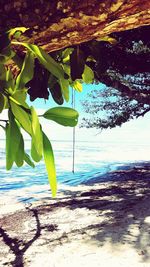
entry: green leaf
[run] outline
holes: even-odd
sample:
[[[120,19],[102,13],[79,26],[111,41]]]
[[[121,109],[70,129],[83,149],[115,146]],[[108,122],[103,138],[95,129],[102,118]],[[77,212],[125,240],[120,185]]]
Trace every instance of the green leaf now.
[[[39,154],[36,149],[35,145],[33,141],[33,140],[32,138],[31,149],[31,155],[32,159],[36,162],[38,162],[42,159],[42,155],[39,155]]]
[[[6,169],[9,170],[10,170],[13,164],[14,160],[14,159],[11,146],[12,139],[11,138],[11,128],[10,124],[7,124],[6,127]]]
[[[21,36],[20,35],[29,29],[30,28],[22,27],[15,27],[17,28],[10,29],[7,33],[9,36],[9,38],[12,38],[12,36],[17,38]]]
[[[97,41],[101,41],[108,42],[113,45],[115,45],[118,41],[116,39],[109,36],[104,36],[106,37],[101,37],[96,39]]]
[[[72,84],[74,89],[79,92],[82,92],[82,85],[79,81],[75,80],[77,81],[73,82],[73,84]]]
[[[49,78],[48,83],[49,90],[54,100],[57,104],[62,105],[64,101],[63,100],[61,89],[60,85],[55,77],[51,74]]]
[[[6,129],[6,169],[9,170],[10,170],[12,166],[14,161],[15,161],[16,155],[17,152],[19,147],[21,136],[20,130],[17,124],[11,111],[9,111],[9,124],[7,124]]]
[[[93,82],[94,80],[94,74],[92,70],[89,66],[85,65],[84,71],[82,75],[83,81],[87,84],[89,84]]]
[[[36,150],[40,157],[42,156],[43,150],[43,146],[42,133],[41,128],[38,117],[34,108],[32,107],[31,106],[31,111],[32,127],[32,140],[36,149]]]
[[[61,91],[63,96],[67,103],[69,100],[69,81],[63,78],[64,79],[60,79],[59,82],[61,87]]]
[[[43,145],[44,159],[48,175],[48,177],[50,185],[52,192],[52,196],[54,197],[56,196],[57,188],[57,181],[56,176],[55,163],[54,159],[53,150],[51,144],[49,140],[43,131]]]
[[[30,160],[30,156],[26,153],[24,153],[24,159],[26,163],[30,166],[34,168],[35,166],[31,159]]]
[[[10,69],[9,68],[6,72],[6,88],[11,89],[12,93],[14,90],[14,81],[12,73]]]
[[[43,114],[43,117],[47,119],[52,120],[64,126],[68,126],[73,127],[77,125],[78,121],[78,119],[79,115],[77,111],[71,108],[65,107],[56,107],[48,110]]]
[[[0,55],[0,64],[3,64],[8,63],[6,62],[15,56],[15,52],[12,50],[10,46],[5,47],[1,52]]]
[[[21,133],[21,135],[20,140],[18,148],[18,149],[17,153],[16,151],[15,162],[18,167],[21,167],[23,165],[24,159],[24,143],[23,138]]]
[[[0,114],[2,112],[5,107],[6,100],[5,99],[4,95],[0,93]]]
[[[15,92],[10,99],[14,102],[15,99],[16,101],[15,103],[24,107],[28,109],[29,109],[29,107],[27,103],[25,102],[27,97],[27,89],[23,89],[19,90],[16,90]]]
[[[64,73],[63,69],[59,63],[58,63],[49,55],[41,48],[35,45],[19,42],[12,42],[12,44],[21,45],[25,47],[30,51],[34,53],[34,54],[38,59],[43,66],[55,76],[60,79],[60,78],[64,78],[65,74],[65,71]]]
[[[18,121],[25,131],[31,135],[31,122],[30,115],[24,110],[23,109],[23,108],[12,101],[10,99],[10,103],[12,111],[15,117]]]
[[[63,52],[62,50],[62,55],[63,61],[64,63],[69,61],[70,59],[70,54],[73,52],[74,48],[66,48]]]
[[[16,89],[21,89],[25,87],[26,83],[27,83],[33,78],[34,70],[34,56],[33,52],[28,52],[25,57],[22,67],[21,71],[16,80]]]

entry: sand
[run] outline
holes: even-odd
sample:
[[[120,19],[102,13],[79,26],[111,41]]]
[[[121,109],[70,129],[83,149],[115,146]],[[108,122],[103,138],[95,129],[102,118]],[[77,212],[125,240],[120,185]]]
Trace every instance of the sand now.
[[[20,203],[12,202],[6,205],[6,201],[1,203],[0,208],[0,266],[49,267],[65,267],[76,266],[81,267],[88,266],[99,267],[103,266],[110,267],[150,267],[150,165],[141,164],[136,167],[118,171],[107,174],[107,182],[99,182],[89,185],[82,185],[75,187],[66,187],[58,193],[56,200],[46,196],[37,202],[31,203]]]

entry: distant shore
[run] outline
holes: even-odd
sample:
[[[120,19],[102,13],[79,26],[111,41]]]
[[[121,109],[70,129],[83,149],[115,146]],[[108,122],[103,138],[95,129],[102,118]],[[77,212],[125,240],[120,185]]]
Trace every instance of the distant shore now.
[[[150,267],[150,233],[149,229],[150,225],[150,162],[140,162],[135,165],[129,164],[122,169],[120,168],[116,171],[108,173],[106,182],[102,179],[97,180],[91,179],[91,183],[74,187],[63,187],[58,194],[56,199],[51,199],[47,193],[39,201],[31,203],[11,203],[7,205],[4,201],[0,202],[0,258],[1,266],[20,266],[28,267],[37,266],[64,267],[77,266],[81,267],[88,266],[99,267],[103,266],[108,267],[125,267],[129,266],[136,267]]]

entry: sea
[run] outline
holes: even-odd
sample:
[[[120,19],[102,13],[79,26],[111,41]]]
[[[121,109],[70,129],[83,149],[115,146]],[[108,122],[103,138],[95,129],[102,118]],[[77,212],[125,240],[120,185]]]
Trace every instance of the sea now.
[[[79,141],[75,143],[74,158],[74,166],[73,163],[73,146],[72,141],[52,141],[52,145],[54,151],[58,185],[58,190],[66,187],[69,188],[84,184],[90,184],[94,181],[98,180],[99,181],[107,179],[107,173],[122,168],[129,166],[131,164],[136,164],[140,162],[149,162],[150,158],[150,144],[142,144],[131,142],[126,143],[120,142],[87,142]],[[12,196],[16,197],[20,201],[30,202],[44,197],[46,191],[50,195],[49,185],[45,166],[43,161],[36,164],[35,168],[30,167],[26,163],[23,167],[19,168],[14,165],[10,171],[7,171],[5,167],[5,141],[0,139],[0,197],[2,196],[6,198]],[[30,140],[26,140],[27,153],[30,146]]]

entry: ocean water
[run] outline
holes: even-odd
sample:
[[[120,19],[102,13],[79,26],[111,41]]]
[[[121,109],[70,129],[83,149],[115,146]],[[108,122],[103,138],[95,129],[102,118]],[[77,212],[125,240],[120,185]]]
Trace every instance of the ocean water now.
[[[58,186],[60,185],[75,186],[81,184],[87,184],[94,179],[99,178],[108,172],[113,171],[120,167],[124,166],[131,163],[141,162],[150,160],[150,145],[144,144],[128,143],[90,142],[76,142],[75,151],[75,173],[72,173],[72,161],[73,163],[72,154],[73,154],[72,147],[72,142],[68,141],[53,141],[52,144],[54,151],[57,174]],[[48,189],[48,181],[44,163],[43,161],[37,164],[34,169],[27,165],[20,168],[14,166],[10,171],[6,171],[5,166],[5,144],[4,140],[0,140],[0,195],[6,196],[9,195],[17,195],[20,200],[28,200],[27,192],[30,192],[30,198],[33,193],[37,192],[41,193]],[[26,141],[27,150],[30,146],[30,141]],[[25,193],[18,193],[23,192]]]

